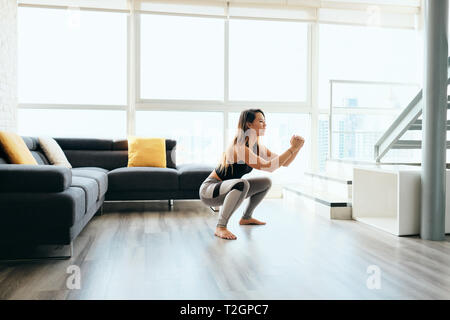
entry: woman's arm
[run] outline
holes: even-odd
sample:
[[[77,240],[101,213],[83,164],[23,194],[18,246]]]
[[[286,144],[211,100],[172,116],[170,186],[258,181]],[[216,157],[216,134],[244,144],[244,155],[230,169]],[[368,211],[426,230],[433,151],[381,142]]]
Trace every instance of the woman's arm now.
[[[292,141],[297,141],[298,144],[296,144],[297,148],[295,152],[289,158],[284,164],[283,162],[283,166],[288,167],[290,164],[296,157],[299,151],[303,146],[305,141],[303,137],[298,136],[294,135],[291,139],[291,145],[296,143]]]
[[[271,151],[265,146],[261,144],[260,143],[259,148],[260,149],[259,156],[260,156],[264,159],[269,161],[279,156],[275,153]],[[294,153],[289,155],[289,156],[285,161],[284,163],[281,163],[281,166],[288,167],[291,162],[295,159],[298,153],[301,148],[298,148]],[[292,136],[294,137],[290,140],[294,139],[295,136]]]
[[[247,147],[241,148],[245,153],[245,163],[251,167],[256,169],[265,171],[272,172],[281,167],[298,148],[292,146],[289,148],[279,156],[278,155],[269,161],[268,161],[261,157],[257,155],[251,150]],[[242,159],[242,156],[238,155],[237,159]]]
[[[296,150],[286,161],[286,162],[283,163],[283,166],[288,167],[290,164],[296,157],[300,149]]]
[[[267,160],[271,160],[279,156],[275,153],[271,151],[264,146],[262,146],[263,148],[263,152],[262,157]],[[281,166],[287,166],[288,163],[292,162],[293,159],[298,152],[299,151],[297,151],[292,154],[291,153],[287,159],[286,159],[284,163],[281,163]]]
[[[261,144],[259,146],[259,156],[260,156],[264,159],[269,161],[273,159],[279,155],[271,151],[265,146]]]

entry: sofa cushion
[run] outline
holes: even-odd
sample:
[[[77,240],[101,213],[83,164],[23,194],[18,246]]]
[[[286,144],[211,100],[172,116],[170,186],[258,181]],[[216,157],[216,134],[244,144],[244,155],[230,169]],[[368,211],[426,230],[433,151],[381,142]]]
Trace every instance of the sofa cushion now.
[[[11,132],[0,131],[0,146],[3,150],[3,151],[7,156],[9,160],[12,164],[23,164],[36,165],[38,164],[21,136]]]
[[[68,168],[72,168],[71,164],[68,161],[62,149],[61,148],[53,138],[49,137],[39,137],[39,142],[40,146],[44,153],[46,157],[50,162],[53,165],[59,166],[63,166]]]
[[[94,171],[99,172],[107,174],[110,171],[108,170],[103,168],[95,167],[82,167],[78,168],[74,168],[76,172],[77,171],[83,170]]]
[[[198,164],[182,164],[177,166],[179,178],[179,184],[180,190],[199,190],[202,183],[209,175],[214,169],[214,167],[206,165]]]
[[[128,167],[124,168],[120,168],[110,171],[108,174],[109,191],[163,191],[178,190],[178,175],[177,170],[170,168],[144,167]]]
[[[95,205],[95,204],[99,198],[99,189],[97,181],[95,180],[96,179],[77,176],[73,176],[72,179],[72,183],[71,187],[76,187],[80,188],[84,191],[85,195],[85,205],[86,209],[88,209]]]
[[[72,171],[72,176],[75,177],[80,177],[89,178],[95,180],[97,184],[98,189],[97,200],[101,197],[107,192],[108,186],[108,179],[107,170],[106,170],[99,168],[89,168],[83,167],[85,168],[73,168]]]
[[[128,167],[155,167],[166,168],[165,138],[147,138],[130,136],[128,140]]]
[[[177,141],[175,140],[169,139],[165,139],[166,155],[166,167],[168,168],[172,168],[176,169],[176,147]],[[113,151],[117,152],[118,151],[127,151],[128,149],[128,140],[115,140],[113,143]],[[123,167],[127,166],[126,164],[121,167]],[[122,166],[118,166],[115,168],[117,168]]]

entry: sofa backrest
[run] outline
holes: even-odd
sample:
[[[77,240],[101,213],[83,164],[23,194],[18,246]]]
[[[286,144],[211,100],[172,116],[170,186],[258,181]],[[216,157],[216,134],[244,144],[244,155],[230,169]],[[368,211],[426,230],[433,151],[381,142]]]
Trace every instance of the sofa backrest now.
[[[74,168],[79,167],[98,167],[110,170],[122,167],[127,167],[128,163],[128,140],[122,140],[94,139],[88,138],[54,138],[63,150],[68,160]],[[51,164],[40,147],[39,141],[37,137],[22,137],[27,146],[36,160],[38,164],[45,165]],[[168,168],[176,168],[176,140],[166,139],[166,164]],[[9,162],[0,147],[0,164],[5,164]]]
[[[55,138],[55,139],[63,150],[68,160],[74,168],[79,167],[98,167],[110,170],[122,167],[127,167],[128,163],[128,140],[122,140],[92,139],[88,138]],[[175,152],[176,148],[176,140],[166,139],[166,163],[168,168],[176,168],[176,156]]]
[[[0,164],[7,164],[8,162],[8,161],[5,154],[4,155],[3,149],[2,151],[0,147]]]
[[[35,137],[22,137],[29,149],[31,153],[36,160],[39,165],[49,165],[50,163],[46,157],[43,151],[40,146],[39,141],[39,139]]]

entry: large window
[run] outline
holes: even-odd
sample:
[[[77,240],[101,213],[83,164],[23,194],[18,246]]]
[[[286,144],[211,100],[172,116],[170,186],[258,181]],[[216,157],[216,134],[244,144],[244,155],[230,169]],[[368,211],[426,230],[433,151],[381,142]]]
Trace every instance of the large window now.
[[[214,165],[218,163],[222,154],[223,146],[223,115],[219,112],[186,112],[164,111],[138,111],[136,118],[136,134],[140,136],[161,137],[177,140],[177,145],[176,160],[177,164],[186,163],[200,163],[208,165]]]
[[[229,34],[230,41],[229,50],[229,90],[230,100],[247,101],[307,101],[307,80],[308,76],[307,67],[308,47],[307,24],[294,22],[238,20],[232,19],[229,25],[230,29]]]
[[[127,15],[122,13],[38,8],[19,7],[18,16],[18,97],[20,103],[115,105],[126,105],[127,63]]]
[[[140,55],[141,59],[141,98],[145,99],[224,100],[224,19],[201,18],[170,16],[142,14],[140,17],[141,21],[141,50]]]
[[[214,165],[220,160],[224,147],[224,135],[228,140],[234,134],[240,110],[254,107],[265,109],[268,126],[263,142],[277,154],[288,148],[291,134],[301,134],[307,141],[296,161],[288,168],[282,168],[273,174],[275,184],[298,181],[303,171],[309,169],[311,150],[315,150],[319,168],[323,170],[326,157],[356,157],[371,158],[374,141],[388,125],[394,113],[403,109],[421,85],[422,79],[421,59],[422,49],[419,32],[411,29],[394,29],[365,27],[361,10],[335,10],[286,7],[283,11],[267,5],[237,5],[233,2],[222,6],[218,2],[211,6],[198,3],[142,1],[132,15],[126,7],[103,7],[77,10],[53,3],[52,8],[20,6],[18,13],[18,60],[19,134],[39,136],[125,138],[127,133],[142,136],[164,137],[177,140],[177,163],[193,162]],[[411,27],[410,19],[415,17],[401,8],[393,9],[401,11],[384,22],[384,26]],[[319,131],[315,141],[310,141],[311,117],[316,100],[320,109],[319,122],[313,126]],[[332,132],[328,131],[330,99],[337,110],[333,113]],[[367,82],[396,82],[400,85],[370,86]],[[330,80],[334,80],[335,89],[330,96]],[[365,114],[365,108],[381,110]],[[317,91],[313,85],[316,78],[320,83]],[[328,154],[328,143],[332,143],[332,153]],[[396,23],[395,16],[406,19]],[[340,26],[331,22],[354,24]],[[255,170],[252,175],[267,174]],[[311,149],[312,143],[318,143],[317,148]],[[341,19],[341,13],[350,14]]]
[[[114,139],[126,139],[126,112],[119,110],[114,111],[110,110],[75,110],[53,109],[19,109],[18,114],[18,130],[19,134],[26,136],[75,137],[99,138]]]

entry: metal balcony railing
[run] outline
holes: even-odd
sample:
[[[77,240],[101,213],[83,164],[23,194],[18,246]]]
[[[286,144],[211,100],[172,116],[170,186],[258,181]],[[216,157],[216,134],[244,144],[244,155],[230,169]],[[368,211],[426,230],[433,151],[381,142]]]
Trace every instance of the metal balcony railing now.
[[[421,140],[400,140],[404,133],[410,130],[422,130],[422,121],[418,119],[421,116],[423,108],[423,101],[422,97],[423,93],[422,88],[401,113],[393,122],[377,142],[374,146],[374,156],[376,162],[380,162],[383,157],[391,149],[421,149]],[[447,122],[447,130],[450,130],[450,122]],[[450,107],[450,104],[447,102],[447,111]],[[450,67],[450,56],[447,63]],[[447,149],[450,148],[449,142],[447,142]],[[450,84],[450,79],[449,77],[447,84]],[[448,67],[448,73],[450,70]]]
[[[394,107],[387,105],[377,105],[373,106],[365,105],[360,106],[334,105],[334,101],[336,96],[340,95],[335,93],[340,89],[335,87],[339,85],[353,85],[360,86],[358,85],[373,87],[375,86],[396,87],[408,86],[413,88],[408,89],[416,90],[419,88],[419,84],[415,83],[393,82],[369,81],[341,80],[330,80],[330,101],[329,124],[329,157],[334,159],[333,152],[333,133],[344,133],[349,134],[348,130],[338,130],[333,127],[333,117],[337,114],[351,114],[374,115],[388,115],[392,118],[399,114],[401,110],[398,106]],[[373,136],[374,130],[359,130],[353,133],[360,135],[368,134]],[[383,128],[376,133],[382,134]]]

